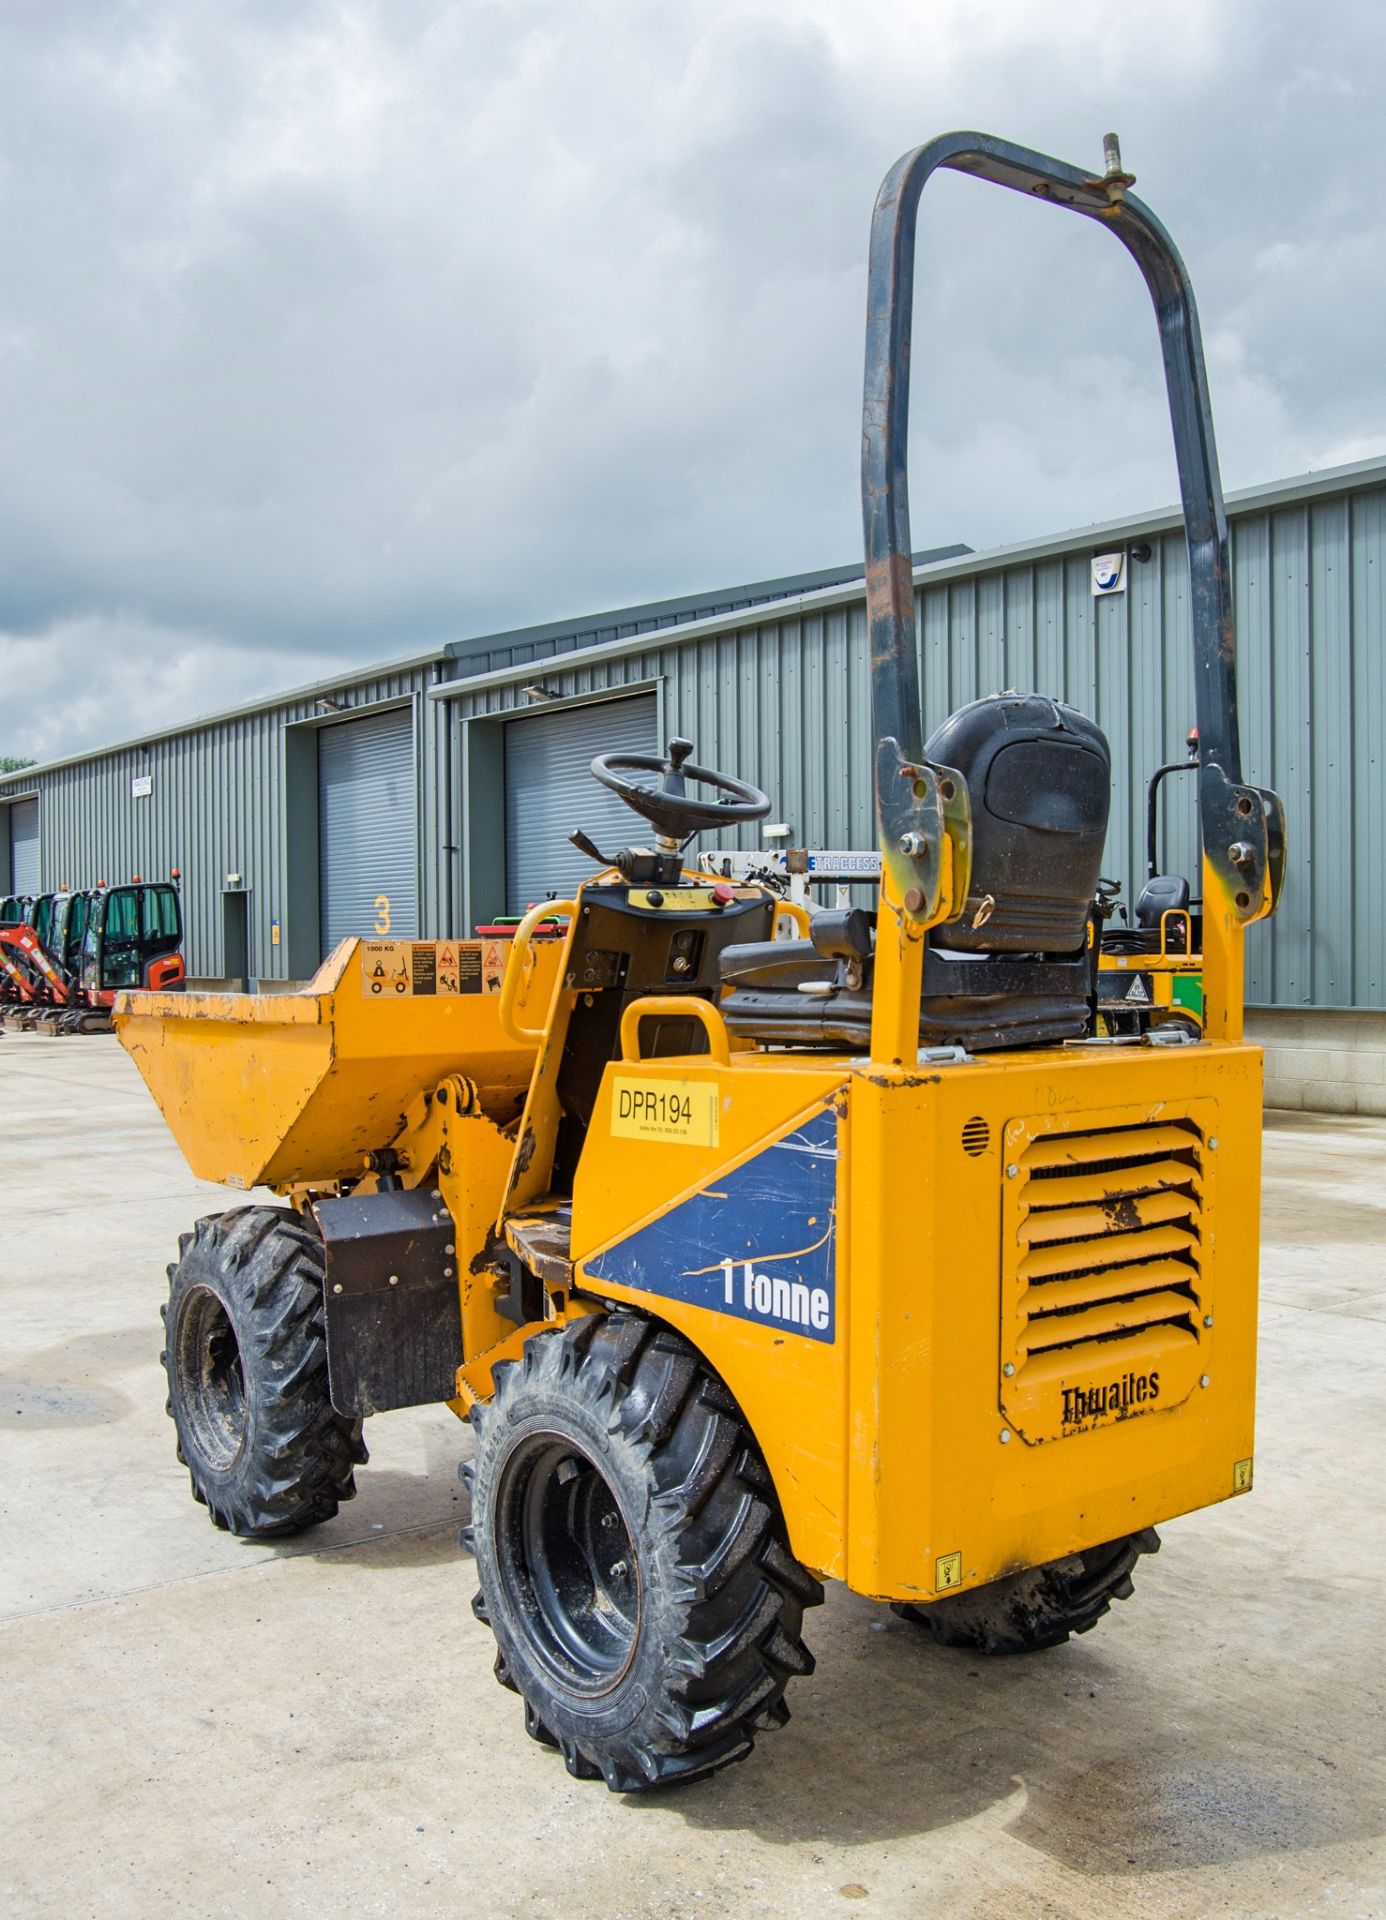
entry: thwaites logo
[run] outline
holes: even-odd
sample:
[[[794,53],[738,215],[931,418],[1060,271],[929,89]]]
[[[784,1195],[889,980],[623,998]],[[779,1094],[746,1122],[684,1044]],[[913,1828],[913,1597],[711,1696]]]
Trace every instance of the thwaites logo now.
[[[1133,1408],[1155,1402],[1159,1398],[1160,1378],[1157,1370],[1146,1373],[1129,1372],[1117,1381],[1089,1387],[1072,1387],[1063,1389],[1063,1423],[1065,1427],[1081,1425],[1091,1420],[1128,1413]]]

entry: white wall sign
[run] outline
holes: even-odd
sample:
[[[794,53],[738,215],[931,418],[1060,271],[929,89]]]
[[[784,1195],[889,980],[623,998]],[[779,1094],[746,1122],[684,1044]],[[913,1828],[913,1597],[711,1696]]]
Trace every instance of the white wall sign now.
[[[1093,596],[1099,596],[1125,591],[1125,575],[1126,555],[1124,550],[1095,556],[1091,561]]]
[[[131,778],[131,798],[151,797],[152,792],[152,775],[144,775]]]

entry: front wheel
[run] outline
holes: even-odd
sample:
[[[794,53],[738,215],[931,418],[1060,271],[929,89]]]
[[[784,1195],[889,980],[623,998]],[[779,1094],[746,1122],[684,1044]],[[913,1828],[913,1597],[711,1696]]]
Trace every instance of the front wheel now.
[[[1132,1572],[1141,1555],[1159,1551],[1159,1536],[1153,1527],[925,1605],[898,1604],[893,1611],[918,1626],[940,1645],[986,1654],[1001,1655],[1039,1651],[1062,1644],[1073,1634],[1089,1631],[1108,1610],[1113,1600],[1129,1598],[1133,1590]]]
[[[180,1259],[169,1267],[170,1294],[164,1310],[169,1413],[176,1425],[179,1460],[188,1467],[193,1492],[219,1527],[246,1538],[285,1537],[333,1516],[354,1493],[354,1467],[367,1459],[360,1420],[337,1414],[330,1401],[323,1313],[323,1249],[318,1234],[291,1208],[249,1207],[201,1220],[180,1242]]]
[[[472,1491],[472,1523],[463,1536],[477,1556],[480,1589],[473,1608],[496,1634],[498,1680],[523,1696],[530,1736],[561,1751],[570,1772],[623,1793],[693,1779],[747,1755],[757,1731],[785,1723],[785,1685],[814,1666],[800,1636],[803,1609],[822,1600],[822,1587],[792,1556],[770,1476],[730,1394],[682,1338],[640,1315],[593,1315],[530,1339],[519,1362],[497,1367],[495,1397],[471,1413],[477,1432],[475,1458],[462,1472]]]

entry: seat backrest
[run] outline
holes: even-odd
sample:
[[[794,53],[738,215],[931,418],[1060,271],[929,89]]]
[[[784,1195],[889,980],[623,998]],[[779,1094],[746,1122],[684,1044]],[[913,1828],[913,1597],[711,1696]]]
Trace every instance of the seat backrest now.
[[[1153,875],[1146,881],[1135,907],[1135,923],[1138,928],[1156,929],[1160,926],[1163,914],[1170,911],[1186,911],[1190,904],[1190,885],[1185,877],[1174,875]]]
[[[1042,696],[1002,693],[976,701],[956,711],[925,743],[926,759],[955,769],[967,782],[972,816],[972,866],[969,896],[963,914],[930,935],[936,946],[965,952],[1070,954],[1081,948],[1100,870],[1110,807],[1110,756],[1106,738],[1096,724],[1066,705]]]

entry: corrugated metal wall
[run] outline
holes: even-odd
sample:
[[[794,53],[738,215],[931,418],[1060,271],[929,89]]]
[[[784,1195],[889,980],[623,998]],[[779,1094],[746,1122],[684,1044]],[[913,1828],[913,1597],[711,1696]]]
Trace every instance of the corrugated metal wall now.
[[[1249,998],[1256,1004],[1386,1007],[1386,782],[1381,749],[1386,729],[1386,462],[1353,474],[1273,487],[1231,505],[1245,762],[1248,777],[1281,790],[1289,811],[1292,857],[1280,916],[1250,936]],[[1160,759],[1180,759],[1193,713],[1187,622],[1187,571],[1182,534],[1166,514],[1105,540],[1110,530],[931,568],[919,591],[922,683],[930,725],[968,698],[1009,685],[1055,694],[1095,716],[1109,735],[1119,771],[1106,866],[1128,885],[1143,872],[1143,785]],[[467,645],[450,667],[470,678],[515,665],[563,698],[650,683],[661,687],[664,729],[694,738],[700,758],[762,784],[802,844],[851,848],[871,845],[869,711],[863,602],[838,596],[835,604],[784,611],[779,619],[727,614],[726,630],[678,636],[598,662],[565,667],[561,652],[609,637],[600,625],[577,623],[565,643],[552,628]],[[297,824],[284,819],[284,727],[324,718],[310,697],[72,765],[0,779],[0,793],[40,791],[43,885],[184,869],[192,972],[220,970],[220,894],[227,872],[240,871],[252,893],[252,970],[285,975],[284,951],[269,947],[269,921],[285,912],[285,847]],[[406,697],[414,706],[419,775],[420,927],[425,934],[458,930],[461,879],[460,730],[471,717],[526,709],[519,680],[430,701],[424,693],[446,671],[442,662],[361,681],[339,697],[343,711]],[[1089,557],[1098,547],[1146,539],[1152,557],[1129,563],[1127,593],[1093,601]],[[1169,865],[1187,869],[1192,844],[1192,782],[1169,783]],[[149,774],[150,798],[131,800],[131,779]]]
[[[124,881],[136,873],[151,879],[181,868],[189,973],[206,976],[223,972],[221,896],[228,874],[239,873],[249,894],[251,972],[269,978],[288,976],[286,944],[271,945],[271,924],[286,926],[290,909],[285,872],[288,839],[303,823],[285,818],[285,729],[298,723],[317,724],[378,703],[407,700],[413,708],[417,756],[422,925],[432,927],[446,910],[447,878],[441,846],[456,837],[444,828],[448,808],[445,793],[446,710],[422,697],[437,672],[417,669],[362,681],[335,695],[341,712],[323,714],[312,697],[207,725],[194,731],[0,782],[0,802],[7,785],[39,790],[42,888]],[[152,784],[148,797],[132,798],[132,782],[147,776]]]
[[[658,703],[654,694],[639,694],[618,701],[549,712],[540,708],[506,724],[504,750],[505,905],[509,913],[521,913],[545,897],[567,898],[592,869],[590,861],[568,839],[578,822],[598,846],[612,851],[630,842],[633,816],[619,797],[593,780],[589,764],[598,753],[648,754],[658,750]]]
[[[1386,1005],[1386,775],[1383,771],[1386,627],[1386,488],[1377,487],[1231,516],[1244,770],[1248,778],[1279,791],[1288,807],[1290,854],[1284,897],[1275,920],[1248,938],[1248,999],[1252,1004],[1379,1008]],[[1106,865],[1128,883],[1143,872],[1144,783],[1155,764],[1184,758],[1184,736],[1194,721],[1185,546],[1181,530],[1152,536],[1150,561],[1128,563],[1128,591],[1096,600],[1090,592],[1090,547],[1024,567],[957,580],[920,594],[926,712],[932,715],[1000,685],[1030,686],[1059,695],[1095,717],[1108,733],[1118,771]],[[1192,780],[1165,785],[1166,853],[1172,870],[1192,871],[1195,812]]]
[[[9,890],[16,895],[32,895],[40,890],[39,877],[40,864],[39,849],[38,801],[33,798],[15,802],[9,809]]]
[[[663,731],[694,739],[698,759],[760,784],[771,795],[775,817],[792,822],[796,840],[808,845],[871,846],[869,700],[864,671],[864,609],[853,605],[644,651],[576,670],[549,668],[543,682],[564,699],[663,681]],[[523,706],[513,685],[462,694],[452,703],[463,719],[511,713]],[[757,829],[743,829],[736,844],[760,845]]]
[[[409,705],[326,726],[318,731],[318,846],[320,944],[324,955],[344,938],[373,929],[402,939],[419,938],[417,809],[413,801],[419,785],[414,770],[414,716]]]
[[[1290,868],[1280,914],[1249,937],[1248,997],[1253,1004],[1386,1007],[1386,777],[1382,764],[1386,709],[1382,662],[1386,644],[1386,486],[1376,484],[1231,514],[1245,772],[1285,796],[1290,822]],[[1128,591],[1094,600],[1090,578],[1091,540],[1021,563],[971,569],[950,562],[918,591],[922,686],[927,727],[971,698],[1006,687],[1049,692],[1094,716],[1108,733],[1118,774],[1105,867],[1129,889],[1144,873],[1145,780],[1161,760],[1181,760],[1194,714],[1183,530],[1131,528],[1129,540],[1150,542],[1150,559],[1128,563]],[[699,758],[762,785],[799,844],[852,848],[871,845],[871,752],[864,602],[853,602],[626,654],[570,670],[557,659],[541,677],[554,694],[570,698],[653,680],[663,682],[665,729],[694,739]],[[1195,815],[1193,781],[1166,782],[1164,852],[1169,868],[1192,872]],[[454,703],[463,717],[514,710],[520,695],[512,683],[459,694]],[[512,650],[468,659],[469,676],[510,667]],[[758,845],[754,829],[741,831],[740,845]]]

